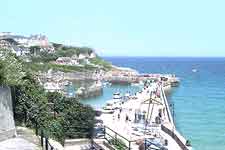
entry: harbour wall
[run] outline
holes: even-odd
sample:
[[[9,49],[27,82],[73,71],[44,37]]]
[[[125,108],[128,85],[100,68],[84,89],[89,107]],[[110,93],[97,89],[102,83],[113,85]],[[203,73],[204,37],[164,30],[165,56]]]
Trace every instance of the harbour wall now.
[[[91,97],[95,97],[101,95],[103,92],[103,88],[101,87],[88,87],[84,90],[82,90],[82,93],[76,95],[79,97],[83,99],[90,98]]]
[[[16,131],[14,119],[13,114],[13,109],[12,102],[11,91],[9,87],[6,87],[0,86],[0,123],[0,141],[6,140],[6,139],[14,137],[16,135]]]
[[[179,137],[180,136],[177,136],[176,132],[170,131],[172,130],[163,125],[161,125],[161,127],[162,131],[163,131],[173,138],[182,150],[188,150],[188,149],[184,143],[183,143]]]
[[[94,80],[92,81],[98,80],[97,75],[92,72],[75,72],[71,73],[64,73],[64,79],[67,80],[85,80],[83,81],[88,80]]]
[[[186,141],[184,137],[177,131],[176,130],[174,122],[174,118],[172,117],[170,109],[167,98],[166,99],[165,93],[161,85],[161,96],[163,99],[163,101],[166,107],[166,111],[168,116],[169,124],[167,123],[161,125],[161,127],[162,131],[163,131],[174,139],[179,146],[182,150],[189,150],[187,146],[186,145]]]

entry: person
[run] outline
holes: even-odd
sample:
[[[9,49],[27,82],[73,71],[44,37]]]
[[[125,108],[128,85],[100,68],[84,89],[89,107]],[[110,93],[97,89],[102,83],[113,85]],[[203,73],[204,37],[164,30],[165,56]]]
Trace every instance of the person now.
[[[146,148],[145,147],[145,143],[142,141],[139,145],[139,150],[145,150]]]
[[[120,113],[118,113],[118,121],[120,118]]]
[[[129,119],[128,115],[126,113],[126,117],[125,121],[127,122]]]

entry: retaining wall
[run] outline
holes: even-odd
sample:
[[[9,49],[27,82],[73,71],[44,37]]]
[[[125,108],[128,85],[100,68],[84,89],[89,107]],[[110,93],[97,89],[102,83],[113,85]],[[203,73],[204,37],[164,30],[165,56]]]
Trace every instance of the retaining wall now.
[[[9,87],[4,87],[0,86],[0,141],[2,141],[15,136],[16,134],[15,124],[13,115],[12,100],[11,95],[11,91]]]

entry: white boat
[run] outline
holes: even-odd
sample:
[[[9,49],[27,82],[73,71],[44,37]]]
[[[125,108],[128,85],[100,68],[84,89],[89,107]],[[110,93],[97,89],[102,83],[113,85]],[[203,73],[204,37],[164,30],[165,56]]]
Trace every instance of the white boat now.
[[[121,100],[122,98],[119,92],[117,92],[113,94],[113,100]]]
[[[137,83],[131,83],[131,86],[136,86],[140,87],[144,86],[144,82],[142,81],[141,81]]]
[[[125,96],[126,97],[130,97],[130,93],[126,93]]]
[[[131,86],[140,86],[139,83],[131,83]]]
[[[117,92],[113,94],[113,99],[106,102],[106,106],[103,108],[106,110],[113,110],[119,108],[121,104],[122,98],[119,92]]]
[[[130,99],[131,96],[129,92],[128,92],[124,95],[124,99],[125,101]]]
[[[197,69],[192,69],[192,73],[193,71],[194,73],[198,71]]]
[[[106,87],[113,85],[109,82],[103,82],[103,86]]]

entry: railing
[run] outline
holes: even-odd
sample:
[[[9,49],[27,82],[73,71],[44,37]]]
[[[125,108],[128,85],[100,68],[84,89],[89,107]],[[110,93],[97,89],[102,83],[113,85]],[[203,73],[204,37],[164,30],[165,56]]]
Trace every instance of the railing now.
[[[42,150],[57,150],[50,144],[49,139],[49,138],[45,136],[44,135],[43,131],[41,129],[41,144]]]
[[[163,125],[161,125],[161,127],[162,131],[163,131],[172,137],[176,142],[182,150],[188,150],[188,149],[185,144],[181,141],[175,133]]]
[[[103,139],[104,139],[108,142],[105,146],[112,150],[116,150],[118,147],[116,146],[120,146],[119,149],[124,150],[129,150],[133,149],[132,147],[132,143],[136,143],[137,142],[136,140],[134,141],[129,140],[123,136],[109,128],[110,127],[104,126],[104,135]],[[148,140],[149,139],[144,139],[142,145],[141,142],[139,146],[143,145],[144,150],[152,150],[154,149],[150,148],[150,145],[155,145]],[[157,147],[156,149],[159,149],[163,147],[164,146],[159,146],[155,144],[156,148]],[[111,131],[111,135],[110,133]]]
[[[159,145],[154,144],[146,139],[145,138],[144,146],[144,150],[158,150],[164,148],[161,146],[157,146]],[[148,145],[153,145],[157,148],[153,148]]]
[[[170,113],[168,102],[163,89],[161,85],[160,90],[161,88],[161,97],[163,100],[166,107],[166,109],[168,117],[170,124],[171,122],[173,126],[174,124],[173,119],[175,118],[172,118],[171,111]]]
[[[91,149],[94,150],[105,150],[93,140],[91,142]]]
[[[107,140],[109,144],[116,146],[120,146],[122,148],[120,149],[127,150],[131,150],[131,143],[136,141],[131,141],[126,138],[118,133],[114,131],[108,127],[104,126],[104,139]],[[111,132],[113,134],[108,133],[107,131],[108,129],[110,133]],[[123,142],[124,141],[126,142]]]

